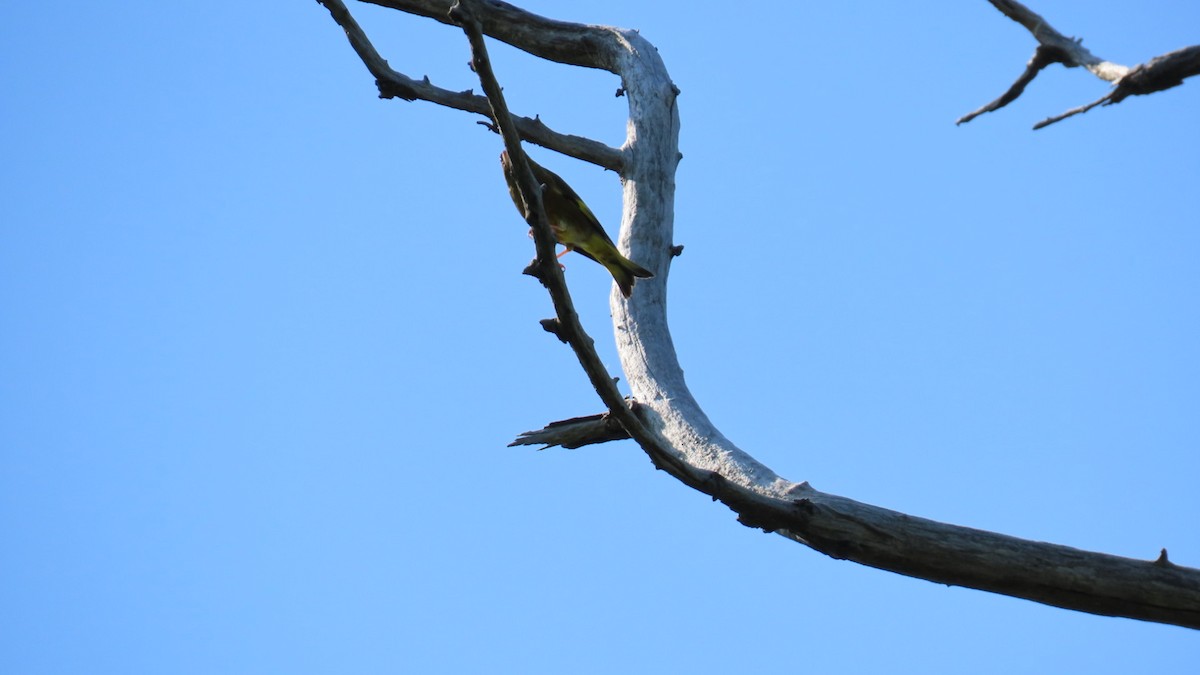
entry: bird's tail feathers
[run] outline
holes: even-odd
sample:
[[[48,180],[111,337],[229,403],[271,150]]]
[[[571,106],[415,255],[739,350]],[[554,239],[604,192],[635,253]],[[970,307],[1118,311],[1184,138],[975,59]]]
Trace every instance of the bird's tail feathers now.
[[[624,297],[630,297],[637,278],[653,278],[654,274],[623,256],[618,254],[613,258],[603,263],[610,272],[621,291]]]

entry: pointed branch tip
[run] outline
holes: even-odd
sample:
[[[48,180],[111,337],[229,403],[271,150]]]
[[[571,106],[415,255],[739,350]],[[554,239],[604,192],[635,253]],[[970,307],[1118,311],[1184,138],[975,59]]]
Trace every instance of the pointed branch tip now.
[[[1174,564],[1169,561],[1168,556],[1167,549],[1162,548],[1159,557],[1152,563],[1156,566],[1163,567],[1174,567]]]

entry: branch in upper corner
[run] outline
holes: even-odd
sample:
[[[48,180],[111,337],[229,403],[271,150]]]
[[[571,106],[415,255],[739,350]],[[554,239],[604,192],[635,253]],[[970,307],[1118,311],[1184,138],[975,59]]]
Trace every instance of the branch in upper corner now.
[[[1044,18],[1015,0],[988,0],[1001,12],[1026,28],[1040,44],[1022,75],[1004,95],[979,109],[960,118],[955,124],[963,124],[984,113],[994,111],[1016,99],[1041,69],[1054,62],[1062,63],[1068,67],[1082,66],[1103,80],[1115,83],[1114,90],[1100,99],[1039,122],[1033,128],[1040,129],[1098,106],[1118,103],[1128,96],[1148,94],[1181,85],[1184,79],[1200,73],[1200,46],[1187,47],[1155,58],[1133,69],[1098,58],[1082,46],[1082,40],[1067,38],[1047,23]]]
[[[990,103],[958,119],[955,125],[960,125],[969,121],[982,114],[994,111],[1009,104],[1021,95],[1026,87],[1036,76],[1043,69],[1053,63],[1066,63],[1069,57],[1063,50],[1057,47],[1040,44],[1031,58],[1022,74],[1004,94]]]
[[[1124,66],[1106,61],[1094,55],[1082,45],[1082,39],[1069,38],[1051,26],[1044,18],[1015,0],[989,0],[999,11],[1026,28],[1040,44],[1062,50],[1066,57],[1064,64],[1068,67],[1082,66],[1101,79],[1111,82],[1116,82],[1130,70]]]
[[[393,69],[374,47],[367,36],[341,0],[316,0],[328,9],[333,19],[343,28],[352,47],[375,78],[381,98],[401,98],[408,101],[423,100],[454,109],[491,117],[491,109],[486,97],[477,95],[470,91],[455,92],[432,85],[427,77],[420,80],[411,78]],[[624,157],[620,151],[592,139],[553,131],[538,118],[514,116],[513,121],[522,139],[617,172],[622,172]]]

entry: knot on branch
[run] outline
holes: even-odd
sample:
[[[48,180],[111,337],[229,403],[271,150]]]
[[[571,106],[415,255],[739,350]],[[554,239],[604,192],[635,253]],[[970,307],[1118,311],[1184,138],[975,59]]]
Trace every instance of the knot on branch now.
[[[555,335],[563,344],[568,343],[568,339],[564,333],[563,327],[560,321],[556,318],[552,318],[548,319],[544,319],[539,322],[545,331]]]
[[[413,101],[418,100],[419,96],[415,89],[407,83],[393,79],[377,79],[376,83],[379,93],[379,98],[384,99],[388,99],[399,98],[408,101]]]
[[[464,27],[469,23],[477,26],[478,23],[468,2],[464,2],[461,0],[456,0],[449,10],[448,15],[449,19],[455,24]],[[474,67],[472,64],[472,69],[474,72]]]
[[[1061,63],[1069,67],[1074,67],[1078,65],[1067,51],[1059,47],[1051,45],[1041,44],[1036,49],[1029,66],[1035,66],[1040,69],[1054,63]]]

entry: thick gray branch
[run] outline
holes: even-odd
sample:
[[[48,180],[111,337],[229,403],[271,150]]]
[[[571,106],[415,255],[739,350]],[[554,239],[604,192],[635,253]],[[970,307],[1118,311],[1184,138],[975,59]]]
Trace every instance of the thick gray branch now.
[[[831,556],[928,580],[980,589],[1092,613],[1127,617],[1200,628],[1200,570],[1175,566],[1163,557],[1154,562],[1126,559],[926,520],[817,491],[808,484],[786,481],[737,447],[712,424],[686,386],[666,321],[666,283],[672,256],[674,177],[679,156],[677,92],[656,50],[635,31],[550,21],[496,1],[471,2],[476,22],[469,31],[478,54],[483,44],[474,28],[530,52],[565,63],[610,69],[621,76],[631,114],[623,152],[624,213],[618,247],[656,274],[626,299],[614,288],[610,296],[616,339],[626,378],[638,403],[636,412],[614,396],[615,389],[597,381],[590,345],[570,334],[577,322],[572,310],[560,315],[556,331],[571,338],[571,344],[611,413],[662,470],[732,508],[744,524],[780,534]],[[448,22],[449,2],[368,0]],[[506,145],[524,167],[515,138],[506,131]],[[533,190],[532,177],[522,168],[522,193]],[[557,309],[562,309],[554,282],[549,285]],[[539,259],[544,257],[545,240],[539,237]]]

